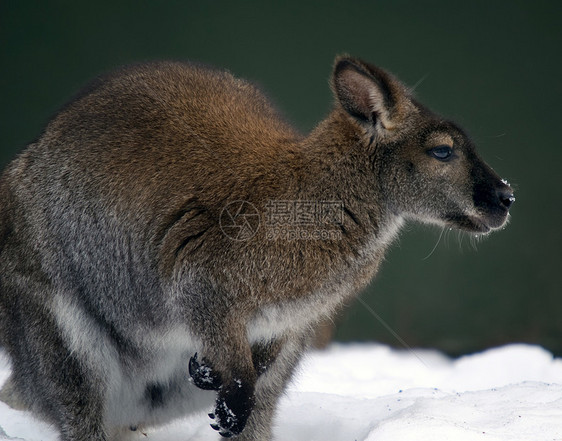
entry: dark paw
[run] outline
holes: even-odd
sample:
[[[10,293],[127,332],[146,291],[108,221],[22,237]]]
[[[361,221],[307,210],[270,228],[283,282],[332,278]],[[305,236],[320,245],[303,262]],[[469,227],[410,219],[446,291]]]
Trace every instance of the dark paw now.
[[[243,382],[239,380],[235,380],[226,387],[221,388],[217,397],[214,414],[208,415],[216,421],[210,426],[214,429],[218,431],[221,436],[226,437],[232,437],[240,434],[244,428],[254,405],[253,388],[245,386]]]
[[[227,438],[234,436],[234,434],[221,428],[218,424],[214,424],[214,423],[210,425],[214,430],[219,431],[219,434],[224,437]]]
[[[222,382],[219,374],[213,371],[213,370],[209,363],[203,358],[200,363],[196,354],[190,359],[189,366],[189,372],[195,385],[201,389],[206,390],[218,390],[222,387]]]

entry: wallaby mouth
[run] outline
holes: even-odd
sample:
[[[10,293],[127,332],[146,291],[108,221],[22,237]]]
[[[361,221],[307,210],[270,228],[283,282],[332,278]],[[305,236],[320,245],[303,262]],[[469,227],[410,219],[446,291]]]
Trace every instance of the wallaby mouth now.
[[[483,233],[481,234],[489,233],[495,230],[500,229],[506,225],[509,218],[509,213],[506,211],[504,215],[500,215],[494,214],[493,216],[469,217],[469,221],[470,225],[467,229],[471,232],[476,233]]]
[[[496,213],[492,215],[481,214],[475,215],[448,215],[446,218],[447,223],[452,227],[456,228],[469,233],[478,234],[485,234],[501,228],[505,226],[509,218],[509,212],[506,210],[504,214],[501,215]]]

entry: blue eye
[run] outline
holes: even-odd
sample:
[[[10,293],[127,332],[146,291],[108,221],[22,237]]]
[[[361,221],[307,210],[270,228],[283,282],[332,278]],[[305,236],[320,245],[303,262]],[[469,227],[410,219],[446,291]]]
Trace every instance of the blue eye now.
[[[453,151],[451,147],[450,146],[442,145],[443,146],[438,146],[433,148],[429,150],[429,154],[435,158],[441,161],[445,161],[449,160],[452,156]]]

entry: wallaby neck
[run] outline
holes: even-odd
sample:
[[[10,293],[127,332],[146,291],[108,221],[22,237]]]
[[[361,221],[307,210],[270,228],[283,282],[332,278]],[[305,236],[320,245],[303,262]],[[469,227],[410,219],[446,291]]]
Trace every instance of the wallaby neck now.
[[[292,214],[299,216],[298,208],[317,210],[315,214],[327,207],[336,217],[321,220],[318,225],[304,224],[289,225],[287,229],[293,234],[292,240],[277,241],[278,246],[285,249],[286,254],[308,256],[317,263],[316,273],[354,273],[358,277],[352,284],[360,288],[372,277],[381,258],[402,224],[402,219],[387,210],[365,145],[357,135],[352,122],[335,110],[306,137],[295,143],[279,147],[275,169],[276,180],[280,183],[277,191],[261,197],[267,215],[266,223],[272,221],[271,215],[276,213],[275,198],[279,201],[280,210],[288,210],[283,201],[294,202]],[[283,231],[283,225],[278,230]]]
[[[302,161],[305,165],[301,167],[302,179],[299,197],[323,200],[341,201],[345,215],[344,226],[351,233],[363,236],[385,236],[388,232],[384,230],[388,227],[394,229],[399,217],[388,209],[377,178],[374,174],[374,158],[368,154],[364,141],[357,136],[357,128],[340,110],[335,110],[324,120],[300,143],[302,154]]]

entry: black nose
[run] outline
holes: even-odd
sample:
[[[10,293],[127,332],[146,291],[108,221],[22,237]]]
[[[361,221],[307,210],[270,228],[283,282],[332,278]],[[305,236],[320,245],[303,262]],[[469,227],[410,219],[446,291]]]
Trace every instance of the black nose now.
[[[515,198],[511,189],[509,188],[502,188],[497,191],[497,195],[501,205],[507,209],[509,209],[515,200]]]

